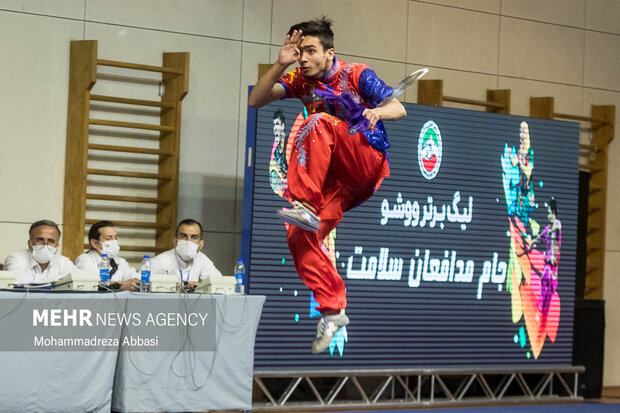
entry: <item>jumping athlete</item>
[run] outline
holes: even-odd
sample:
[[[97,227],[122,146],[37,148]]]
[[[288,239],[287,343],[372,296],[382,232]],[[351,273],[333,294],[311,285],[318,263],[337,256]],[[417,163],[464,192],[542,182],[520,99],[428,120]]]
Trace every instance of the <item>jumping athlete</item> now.
[[[350,322],[344,311],[347,303],[344,283],[330,259],[321,248],[321,242],[342,219],[343,213],[362,203],[373,195],[389,172],[387,150],[390,146],[381,120],[396,120],[407,115],[404,106],[396,99],[381,107],[376,106],[392,93],[392,88],[388,86],[366,65],[345,63],[335,56],[331,21],[324,17],[300,23],[291,27],[279,52],[278,59],[258,81],[249,96],[249,105],[257,109],[281,98],[299,98],[307,109],[309,115],[296,134],[288,168],[288,186],[294,208],[277,211],[281,218],[288,223],[287,240],[298,275],[310,289],[319,305],[316,309],[322,313],[312,347],[314,354],[327,348],[338,330]],[[367,131],[349,131],[350,111],[339,99],[321,99],[325,95],[346,97],[365,107],[362,114],[368,121],[369,127]],[[286,72],[297,61],[300,67]]]

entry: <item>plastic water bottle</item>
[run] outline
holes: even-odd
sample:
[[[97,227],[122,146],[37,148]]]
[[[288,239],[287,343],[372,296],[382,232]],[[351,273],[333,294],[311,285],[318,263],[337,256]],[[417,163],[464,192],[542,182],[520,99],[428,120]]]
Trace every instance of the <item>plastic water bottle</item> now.
[[[144,258],[142,262],[141,269],[140,292],[151,292],[151,264],[149,255],[144,255]]]
[[[236,263],[234,268],[235,284],[235,293],[244,294],[245,292],[244,283],[246,270],[242,259],[240,257]]]
[[[109,260],[107,254],[102,254],[102,259],[98,266],[100,278],[100,286],[110,288],[110,268],[111,268]]]

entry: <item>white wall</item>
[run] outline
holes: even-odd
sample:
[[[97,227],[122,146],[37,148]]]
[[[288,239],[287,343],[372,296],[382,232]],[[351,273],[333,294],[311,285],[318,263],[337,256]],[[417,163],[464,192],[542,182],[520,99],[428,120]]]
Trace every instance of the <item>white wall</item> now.
[[[444,79],[445,95],[485,100],[486,89],[507,88],[512,90],[512,114],[529,116],[529,97],[555,96],[556,112],[590,116],[590,105],[616,105],[616,125],[620,117],[620,1],[611,0],[310,0],[0,0],[0,143],[0,260],[25,245],[29,223],[45,217],[62,224],[69,41],[98,39],[100,58],[161,65],[161,52],[190,51],[190,91],[183,104],[181,171],[179,217],[193,217],[202,221],[206,229],[206,252],[225,273],[239,254],[240,243],[247,86],[256,82],[258,64],[273,62],[285,33],[291,24],[325,13],[335,21],[336,51],[346,61],[358,61],[370,64],[390,84],[423,65],[432,69],[429,77]],[[620,137],[611,144],[606,249],[605,290],[607,322],[604,383],[607,387],[620,385],[620,304],[614,297],[620,293],[620,283],[615,278],[620,262],[620,197],[616,185],[620,178]],[[406,93],[405,101],[416,102],[416,90]]]

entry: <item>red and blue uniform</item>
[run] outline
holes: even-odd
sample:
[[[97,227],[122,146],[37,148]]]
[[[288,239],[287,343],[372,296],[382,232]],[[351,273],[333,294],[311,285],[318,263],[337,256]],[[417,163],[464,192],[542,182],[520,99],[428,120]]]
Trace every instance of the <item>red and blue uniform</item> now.
[[[358,103],[368,108],[373,108],[392,92],[392,88],[386,85],[369,66],[361,64],[347,64],[335,58],[333,66],[321,80],[305,77],[300,68],[288,72],[279,81],[286,90],[286,98],[299,98],[305,106],[309,115],[297,132],[289,163],[288,182],[291,199],[310,204],[315,208],[320,219],[320,226],[318,232],[310,232],[293,225],[288,226],[287,241],[299,276],[310,289],[319,305],[316,309],[323,313],[329,310],[340,310],[346,307],[345,285],[331,261],[321,248],[322,241],[339,223],[344,213],[370,198],[389,174],[387,151],[390,145],[383,124],[379,121],[373,130],[349,135],[347,109],[336,100],[316,99],[315,89],[326,90],[336,95],[347,93]]]

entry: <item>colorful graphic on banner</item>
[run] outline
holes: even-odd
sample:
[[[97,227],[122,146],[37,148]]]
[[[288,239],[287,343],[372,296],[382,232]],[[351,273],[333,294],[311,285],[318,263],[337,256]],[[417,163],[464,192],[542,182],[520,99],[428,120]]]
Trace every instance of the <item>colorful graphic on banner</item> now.
[[[561,223],[557,216],[557,201],[553,198],[547,203],[549,224],[540,232],[540,225],[530,216],[536,206],[534,187],[532,180],[534,168],[534,150],[531,145],[531,139],[527,122],[523,121],[520,126],[520,145],[518,150],[506,143],[501,158],[503,184],[508,216],[510,239],[510,256],[506,284],[506,288],[511,294],[512,322],[516,324],[523,318],[534,358],[539,358],[547,336],[555,343],[559,324],[561,305],[557,290],[561,240]],[[525,347],[524,339],[518,341]]]

